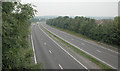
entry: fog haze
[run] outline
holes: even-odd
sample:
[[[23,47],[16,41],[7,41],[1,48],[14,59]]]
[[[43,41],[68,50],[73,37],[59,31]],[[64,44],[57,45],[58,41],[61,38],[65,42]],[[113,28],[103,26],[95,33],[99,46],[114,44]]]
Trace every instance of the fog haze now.
[[[95,1],[89,2],[88,0],[88,2],[85,0],[87,2],[82,2],[78,1],[78,2],[75,0],[76,1],[71,0],[67,2],[64,2],[67,0],[63,1],[63,0],[59,2],[58,0],[58,2],[54,0],[51,0],[51,2],[46,0],[45,1],[39,0],[40,1],[35,0],[35,1],[30,0],[29,2],[25,1],[22,1],[22,3],[31,3],[37,6],[35,9],[37,9],[38,13],[37,12],[36,16],[65,16],[63,15],[72,16],[111,16],[113,17],[118,15],[118,2],[114,0],[115,1],[110,0],[112,1],[109,0],[109,3],[107,0],[99,2],[101,0],[96,0],[96,3]]]

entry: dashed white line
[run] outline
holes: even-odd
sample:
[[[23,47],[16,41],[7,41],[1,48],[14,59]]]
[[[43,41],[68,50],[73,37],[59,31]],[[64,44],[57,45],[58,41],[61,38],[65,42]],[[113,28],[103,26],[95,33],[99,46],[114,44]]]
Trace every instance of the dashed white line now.
[[[59,36],[54,33],[50,31],[49,32],[51,33],[65,41],[70,44],[82,51],[96,59],[109,66],[113,68],[113,69],[117,69],[117,68],[111,65],[100,59],[93,55],[82,49],[68,41]],[[44,27],[47,31],[48,31],[48,29]]]
[[[86,44],[82,43],[80,44],[84,45]]]
[[[51,50],[48,51],[52,54]]]
[[[72,40],[74,40],[73,38]]]
[[[35,64],[37,64],[36,56],[35,53],[33,41],[32,36],[31,34],[31,40],[33,49],[34,55]]]
[[[80,38],[82,40],[93,45],[95,45],[107,50],[115,53],[117,54],[119,53],[111,49],[103,47],[100,45],[92,43],[84,39]],[[64,33],[73,37],[77,37],[76,36],[69,34],[65,32],[58,30],[63,33]],[[42,26],[44,26],[43,24]],[[48,24],[47,26],[49,26]],[[53,27],[52,29],[54,29]]]
[[[101,53],[101,51],[100,50],[96,50],[96,51]]]
[[[59,64],[58,64],[61,70],[62,69],[64,68]]]
[[[46,45],[46,42],[44,42],[44,45]]]
[[[68,52],[63,48],[62,47],[61,45],[60,45],[50,37],[38,26],[41,31],[48,37],[55,43],[64,51],[77,62],[81,65],[86,69],[88,70],[89,69],[78,60],[74,57]]]

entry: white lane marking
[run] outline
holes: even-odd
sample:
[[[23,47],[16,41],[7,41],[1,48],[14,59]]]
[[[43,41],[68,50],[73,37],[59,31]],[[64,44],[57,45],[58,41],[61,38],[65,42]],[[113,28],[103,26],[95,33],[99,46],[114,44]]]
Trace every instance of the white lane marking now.
[[[60,45],[54,40],[50,37],[38,26],[41,31],[48,37],[55,43],[63,50],[70,56],[77,62],[81,65],[86,69],[88,70],[88,68],[80,62],[74,57],[63,48],[62,47],[61,45]]]
[[[34,56],[35,64],[37,64],[36,56],[35,53],[33,41],[32,37],[32,33],[31,35],[31,39],[33,50]]]
[[[117,54],[119,54],[119,52],[114,51],[110,49],[106,48],[102,46],[99,46],[102,48],[108,50]]]
[[[101,53],[101,51],[100,50],[96,50],[96,51]]]
[[[52,54],[51,50],[48,51]]]
[[[86,44],[82,43],[80,44],[84,45]]]
[[[104,47],[100,45],[92,43],[86,40],[82,39],[81,40],[90,44],[95,45],[107,50],[115,53],[117,54],[119,53],[115,51]],[[67,33],[65,34],[67,34],[74,37],[74,36]]]
[[[58,64],[61,70],[62,69],[64,68],[59,64]]]
[[[74,40],[73,38],[72,40]]]
[[[113,66],[102,60],[93,55],[82,49],[75,45],[64,39],[54,33],[50,31],[46,28],[44,27],[46,30],[58,37],[70,44],[82,51],[96,59],[109,66],[114,69],[118,69],[117,68]]]
[[[81,38],[79,39],[85,42],[89,43],[93,45],[95,45],[107,50],[115,53],[117,54],[119,53],[115,51],[104,47],[100,45],[92,43],[84,39]],[[75,36],[62,31],[58,30],[59,31],[68,35],[72,36],[73,37],[77,37]],[[51,27],[48,25],[47,25],[47,26]],[[42,26],[44,26],[43,24]],[[55,29],[54,27],[53,29]],[[45,25],[46,25],[46,24],[45,23]],[[79,37],[78,36],[78,38],[79,38]]]
[[[46,42],[44,42],[44,45],[46,45]]]

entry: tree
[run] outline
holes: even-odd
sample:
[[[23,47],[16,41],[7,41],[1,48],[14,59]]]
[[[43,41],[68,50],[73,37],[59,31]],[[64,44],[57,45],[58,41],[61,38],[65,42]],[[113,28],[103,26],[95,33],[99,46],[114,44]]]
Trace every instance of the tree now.
[[[87,36],[87,37],[92,39],[95,40],[107,43],[107,44],[111,44],[116,45],[120,44],[119,39],[120,41],[120,35],[119,37],[120,33],[120,24],[118,19],[120,19],[119,17],[115,17],[114,20],[110,19],[103,19],[104,24],[102,24],[96,23],[96,20],[95,19],[91,19],[86,17],[80,17],[76,16],[75,18],[70,18],[67,16],[63,17],[59,17],[54,19],[51,19],[47,20],[47,24],[58,27],[59,28],[60,28],[76,32],[77,33],[79,33],[85,36]]]
[[[28,68],[32,63],[31,58],[33,54],[32,53],[32,49],[31,51],[29,43],[28,38],[29,40],[28,35],[30,34],[29,30],[30,24],[29,19],[33,17],[36,11],[36,10],[33,9],[31,4],[23,4],[15,2],[13,3],[7,2],[3,2],[2,5],[2,48],[3,46],[2,51],[2,68],[5,69],[13,69],[24,68]]]

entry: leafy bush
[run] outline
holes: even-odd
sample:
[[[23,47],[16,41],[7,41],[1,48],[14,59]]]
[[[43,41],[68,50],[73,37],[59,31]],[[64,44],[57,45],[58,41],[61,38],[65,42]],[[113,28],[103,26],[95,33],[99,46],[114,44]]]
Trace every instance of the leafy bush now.
[[[2,68],[5,69],[22,69],[27,68],[25,69],[30,68],[37,68],[39,67],[40,69],[40,66],[34,65],[33,61],[32,60],[33,52],[32,54],[32,49],[30,47],[30,42],[29,38],[30,40],[29,34],[30,36],[30,30],[29,30],[31,23],[30,25],[29,19],[33,17],[36,11],[36,10],[33,9],[31,4],[23,4],[15,2],[16,3],[4,2],[2,4]]]

